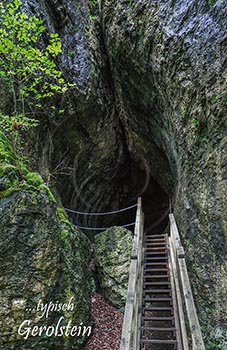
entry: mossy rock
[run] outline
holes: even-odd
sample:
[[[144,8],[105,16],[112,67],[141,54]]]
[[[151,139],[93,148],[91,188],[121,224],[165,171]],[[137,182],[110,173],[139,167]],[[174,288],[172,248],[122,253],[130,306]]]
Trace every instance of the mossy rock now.
[[[95,257],[99,282],[101,287],[107,300],[113,305],[119,309],[124,309],[127,292],[129,269],[131,258],[132,243],[133,239],[132,232],[122,227],[113,227],[95,236]]]
[[[43,180],[41,176],[40,175],[40,174],[33,172],[31,172],[27,174],[26,177],[25,177],[28,184],[33,186],[38,187],[43,184]]]
[[[47,194],[49,198],[52,202],[56,202],[54,195],[52,193],[48,187],[44,182],[40,174],[36,172],[29,172],[26,166],[21,159],[18,158],[13,149],[9,141],[4,134],[0,131],[0,183],[2,183],[2,187],[0,184],[0,198],[6,198],[10,196],[15,192],[20,191],[27,190],[31,192],[42,192]]]
[[[44,192],[30,192],[26,190],[13,193],[9,198],[0,199],[0,237],[1,241],[0,290],[2,302],[0,306],[0,322],[2,323],[0,349],[41,350],[65,350],[72,349],[79,350],[85,339],[84,337],[46,337],[45,335],[35,338],[30,336],[26,340],[17,334],[18,327],[25,320],[31,320],[33,326],[55,326],[62,315],[66,324],[70,321],[78,326],[82,323],[87,326],[91,326],[90,299],[90,249],[88,239],[77,228],[59,221],[56,211],[56,206]],[[48,318],[37,318],[37,312],[33,313],[30,309],[36,309],[39,301],[47,304],[51,302],[68,303],[72,297],[74,306],[72,311],[63,310],[56,312],[50,312]],[[67,246],[63,244],[61,236],[64,229],[66,233]]]

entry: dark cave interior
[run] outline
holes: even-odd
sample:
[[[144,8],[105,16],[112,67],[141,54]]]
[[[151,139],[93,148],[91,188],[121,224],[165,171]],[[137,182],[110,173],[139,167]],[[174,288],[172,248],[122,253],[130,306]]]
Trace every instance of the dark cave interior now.
[[[121,195],[125,198],[121,202],[125,204],[121,207],[126,207],[136,203],[138,197],[142,197],[142,205],[145,218],[145,224],[144,222],[145,231],[153,232],[159,234],[163,232],[168,223],[169,205],[169,200],[168,196],[159,184],[153,178],[150,174],[149,169],[145,169],[132,160],[131,161],[128,171],[122,180],[121,186],[122,190]],[[114,220],[119,226],[135,222],[136,208],[123,212],[116,216]],[[129,227],[130,230],[133,230],[133,227]]]
[[[157,234],[163,233],[168,224],[169,204],[169,197],[158,182],[150,175],[150,170],[142,166],[129,157],[127,157],[127,160],[119,172],[116,177],[114,186],[115,190],[111,198],[108,198],[99,212],[103,211],[104,212],[121,209],[132,206],[137,203],[137,198],[142,196],[142,204],[145,217],[145,231]],[[136,212],[136,208],[134,208],[115,214],[109,215],[97,216],[71,215],[73,222],[82,226],[89,227],[102,227],[121,226],[135,222]],[[100,233],[102,231],[88,230],[84,229],[83,231],[87,234],[90,239],[96,234]],[[82,211],[86,211],[82,206],[78,206],[77,210]],[[133,232],[134,230],[134,226],[126,227]],[[103,187],[100,191],[105,191],[105,185],[100,182]]]

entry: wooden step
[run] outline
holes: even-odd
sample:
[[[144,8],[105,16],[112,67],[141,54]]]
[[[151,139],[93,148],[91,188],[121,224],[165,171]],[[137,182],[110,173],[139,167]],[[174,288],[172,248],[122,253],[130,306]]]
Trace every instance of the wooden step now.
[[[159,251],[157,252],[146,252],[145,254],[145,258],[150,257],[157,256],[157,255],[161,257],[163,257],[163,255],[167,255],[167,254],[166,250],[165,252],[161,252]]]
[[[149,264],[149,266],[166,266],[166,268],[168,264],[163,262],[153,262],[151,263],[149,258],[146,258],[144,262],[147,264]]]
[[[154,235],[149,233],[145,233],[145,237],[148,237],[153,239],[154,238],[165,239],[166,237],[167,236],[162,234],[158,235]]]
[[[146,298],[146,295],[143,299],[143,301],[150,302],[172,302],[172,297],[164,298],[156,297],[158,298],[149,297],[151,298]]]
[[[166,294],[171,295],[172,291],[170,290],[161,289],[163,290],[156,289],[158,290],[153,289],[145,290],[144,288],[143,292],[143,296],[144,295],[150,294],[148,295],[157,294],[161,294],[159,295],[164,294]]]
[[[149,242],[146,243],[150,244],[148,245],[155,248],[156,246],[158,248],[159,247],[163,248],[166,247],[166,241],[163,241],[163,243],[157,243],[159,242],[155,243],[147,241]]]
[[[161,339],[141,339],[141,344],[175,344],[173,345],[177,344],[177,340],[173,340]]]
[[[154,239],[146,237],[145,236],[144,242],[148,242],[148,241],[152,243],[157,243],[161,242],[162,243],[166,243],[166,239],[164,238],[165,239],[160,238],[162,239]]]
[[[166,247],[166,241],[156,242],[154,242],[153,238],[152,240],[146,241],[144,242],[146,246],[153,248],[152,247],[156,248],[154,247],[158,247],[162,246],[162,248]]]
[[[164,268],[160,269],[152,268],[154,269],[149,269],[150,272],[167,272],[170,270],[168,269],[162,269]],[[149,262],[148,264],[147,262],[146,265],[150,266]],[[147,269],[143,269],[146,271],[147,271]]]
[[[167,253],[167,250],[165,246],[163,247],[150,247],[147,245],[145,249],[145,253],[150,252],[161,252],[165,251],[163,252]]]
[[[142,326],[140,329],[143,331],[161,332],[175,332],[176,330],[176,328],[172,327],[156,327]]]
[[[144,286],[170,286],[170,282],[162,282],[159,281],[155,282],[144,282]]]
[[[165,257],[159,257],[149,256],[149,253],[146,253],[145,256],[145,258],[149,257],[149,260],[152,261],[168,261],[168,257],[167,256]]]
[[[150,274],[148,275],[144,275],[144,277],[148,277],[152,279],[159,279],[168,278],[169,280],[170,276],[169,274],[163,275],[154,275]],[[153,271],[153,270],[148,269],[143,272],[148,273],[149,273]]]
[[[142,316],[142,321],[166,321],[170,322],[168,321],[174,321],[174,317],[173,316],[169,317],[151,316]]]
[[[144,307],[142,311],[145,312],[161,311],[168,311],[173,312],[173,308],[171,307],[164,307],[166,306],[161,307],[157,306],[158,307]]]

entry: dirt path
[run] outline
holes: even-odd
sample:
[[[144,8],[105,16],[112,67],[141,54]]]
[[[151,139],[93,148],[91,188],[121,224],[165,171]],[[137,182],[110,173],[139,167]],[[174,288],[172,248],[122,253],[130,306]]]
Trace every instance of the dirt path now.
[[[94,321],[94,326],[93,333],[91,337],[83,350],[119,350],[123,319],[123,314],[108,304],[103,297],[99,294],[94,294],[92,297],[92,313]]]

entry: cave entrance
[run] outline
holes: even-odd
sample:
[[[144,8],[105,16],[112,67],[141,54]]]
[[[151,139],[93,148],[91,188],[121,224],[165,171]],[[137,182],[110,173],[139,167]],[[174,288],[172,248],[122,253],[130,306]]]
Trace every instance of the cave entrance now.
[[[120,200],[122,204],[122,207],[126,207],[135,204],[138,197],[142,197],[142,204],[145,217],[145,231],[157,234],[162,234],[168,224],[169,204],[169,196],[162,187],[151,175],[148,167],[142,166],[130,158],[128,158],[121,173],[124,174],[119,176],[117,187],[119,188],[120,196]],[[113,224],[121,226],[135,221],[136,209],[127,211],[126,211],[115,217]],[[134,227],[129,227],[129,229],[133,231]]]
[[[142,203],[145,220],[145,232],[157,234],[162,234],[168,225],[169,217],[169,201],[170,195],[164,190],[162,185],[152,176],[148,162],[140,162],[133,159],[129,153],[128,153],[121,165],[116,172],[112,171],[113,175],[108,184],[105,184],[105,179],[97,177],[93,177],[94,182],[92,186],[96,191],[85,192],[91,195],[91,199],[97,194],[102,196],[98,208],[91,204],[88,208],[82,204],[85,202],[79,200],[82,197],[77,196],[75,205],[75,200],[71,203],[65,203],[66,207],[85,212],[107,212],[132,206],[136,204],[138,197],[142,197]],[[92,228],[105,228],[115,226],[123,226],[135,222],[136,212],[136,207],[116,214],[99,216],[94,215],[70,214],[72,220],[75,224],[89,229],[82,229],[87,236],[93,241],[94,236],[103,230],[89,230]],[[126,228],[134,232],[134,227],[133,225]],[[97,204],[96,199],[92,203]],[[169,171],[168,177],[171,176]]]
[[[177,178],[172,173],[169,160],[163,151],[156,147],[149,154],[145,152],[141,154],[138,150],[130,151],[127,142],[124,142],[123,153],[122,148],[111,157],[107,153],[106,157],[97,157],[95,149],[91,151],[89,165],[88,165],[86,149],[77,160],[77,165],[73,170],[73,174],[69,182],[69,177],[62,175],[58,177],[57,184],[57,188],[62,200],[64,207],[77,211],[89,213],[97,213],[110,212],[128,207],[137,203],[138,197],[142,197],[142,203],[145,216],[145,230],[150,233],[159,234],[163,233],[168,224],[169,204],[169,199],[174,195],[174,178]],[[135,222],[136,208],[116,214],[99,216],[94,215],[70,214],[71,219],[76,226],[82,226],[85,234],[92,240],[96,234],[100,233],[103,230],[93,230],[90,228],[106,228],[114,226],[123,226]],[[128,227],[128,229],[134,232],[134,226]]]

